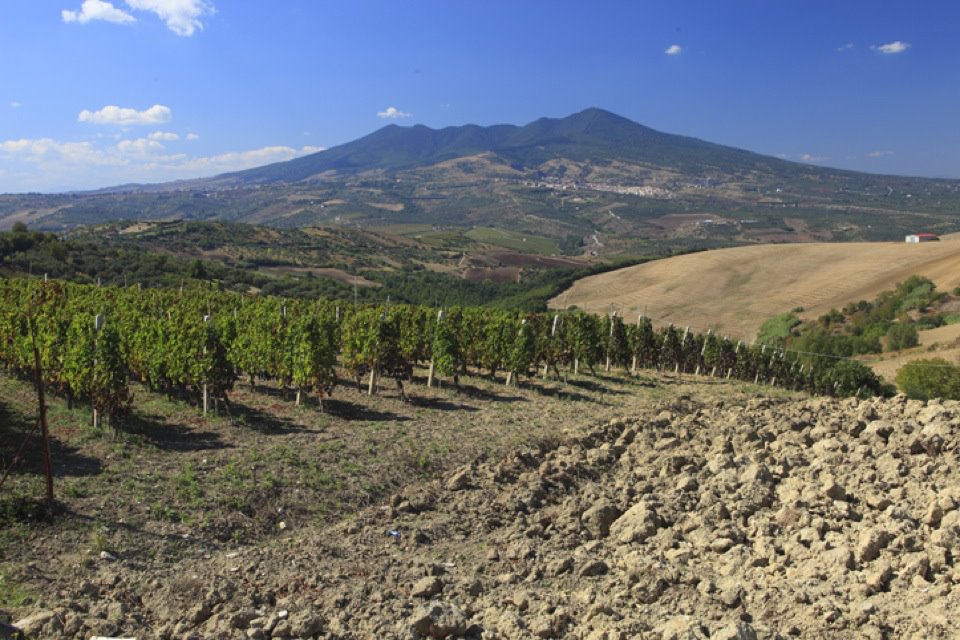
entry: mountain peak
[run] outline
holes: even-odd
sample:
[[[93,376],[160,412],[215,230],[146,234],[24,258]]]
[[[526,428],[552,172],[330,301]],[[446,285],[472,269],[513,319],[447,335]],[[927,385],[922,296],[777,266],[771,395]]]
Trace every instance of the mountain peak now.
[[[434,129],[421,124],[410,126],[388,125],[360,139],[301,158],[227,175],[220,178],[243,183],[298,182],[329,171],[352,173],[374,170],[405,170],[481,153],[493,153],[511,165],[533,168],[547,161],[563,158],[578,162],[620,160],[654,165],[683,166],[685,170],[699,171],[730,161],[739,166],[766,164],[776,160],[743,151],[684,137],[659,132],[599,107],[591,107],[562,118],[541,118],[522,127],[511,125],[480,126],[471,124]]]
[[[566,117],[566,119],[591,120],[601,120],[633,125],[638,124],[613,112],[597,107],[588,107],[581,111]]]

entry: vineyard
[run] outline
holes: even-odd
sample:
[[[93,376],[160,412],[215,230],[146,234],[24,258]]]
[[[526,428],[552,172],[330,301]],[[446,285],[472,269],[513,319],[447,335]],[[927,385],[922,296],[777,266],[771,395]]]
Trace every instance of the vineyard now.
[[[764,346],[747,346],[710,333],[698,334],[673,326],[655,329],[648,318],[630,322],[618,315],[599,316],[581,312],[521,313],[484,308],[435,309],[408,305],[356,305],[327,300],[307,301],[243,295],[201,286],[184,289],[117,288],[19,279],[0,281],[0,359],[7,370],[31,379],[39,372],[47,389],[73,402],[84,402],[119,431],[131,404],[128,382],[133,378],[152,390],[195,402],[206,412],[212,407],[230,411],[228,392],[239,382],[271,381],[301,404],[312,394],[321,408],[339,380],[353,379],[371,395],[377,392],[382,378],[393,378],[402,398],[417,366],[429,367],[427,384],[458,384],[460,374],[484,375],[514,386],[535,375],[564,379],[568,374],[617,368],[635,374],[639,368],[697,374],[771,385],[823,395],[882,395],[888,390],[870,370],[851,360],[826,358]]]
[[[938,608],[956,617],[948,586],[960,580],[945,545],[954,545],[959,499],[937,491],[955,484],[956,404],[878,398],[837,400],[731,382],[741,380],[833,396],[884,393],[882,385],[856,362],[736,342],[634,319],[577,312],[530,314],[471,308],[360,305],[237,295],[210,288],[148,289],[85,286],[35,280],[0,280],[0,343],[7,372],[0,374],[3,464],[30,431],[40,390],[48,393],[58,502],[39,503],[41,446],[31,438],[0,499],[0,610],[0,617],[35,637],[439,638],[448,637],[688,637],[688,627],[716,637],[760,636],[886,637],[859,632],[870,622],[894,636],[947,637]],[[90,425],[91,410],[104,425],[124,432],[117,439]],[[837,599],[836,583],[852,596]]]

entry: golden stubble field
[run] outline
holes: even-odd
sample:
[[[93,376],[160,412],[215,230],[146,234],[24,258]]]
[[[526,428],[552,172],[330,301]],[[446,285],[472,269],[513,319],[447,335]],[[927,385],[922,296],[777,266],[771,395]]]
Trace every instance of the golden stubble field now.
[[[833,307],[841,307],[848,302],[872,298],[913,274],[925,275],[935,282],[939,290],[948,291],[960,284],[960,234],[950,234],[939,242],[909,245],[905,243],[822,243],[762,245],[718,250],[680,256],[583,278],[551,301],[551,307],[562,308],[573,305],[592,312],[603,313],[615,308],[629,319],[644,313],[659,323],[669,322],[701,331],[709,329],[730,337],[752,340],[762,322],[773,315],[803,307],[802,317],[817,317]]]

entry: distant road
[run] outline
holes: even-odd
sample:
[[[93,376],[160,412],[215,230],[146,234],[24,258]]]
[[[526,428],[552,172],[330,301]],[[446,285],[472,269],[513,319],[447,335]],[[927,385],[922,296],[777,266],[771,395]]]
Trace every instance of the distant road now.
[[[762,245],[710,251],[674,257],[584,278],[551,301],[551,307],[560,308],[573,305],[592,312],[605,313],[614,305],[630,321],[643,312],[655,320],[719,333],[730,337],[752,341],[762,321],[774,315],[803,306],[803,317],[817,317],[830,309],[863,299],[871,300],[879,293],[914,274],[930,277],[941,291],[949,291],[960,284],[960,234],[951,234],[936,242],[909,245],[905,243],[819,243]]]

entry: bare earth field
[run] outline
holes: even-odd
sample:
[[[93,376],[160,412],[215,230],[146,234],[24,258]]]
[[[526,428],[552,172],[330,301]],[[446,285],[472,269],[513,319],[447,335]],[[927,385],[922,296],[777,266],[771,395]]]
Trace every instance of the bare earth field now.
[[[135,637],[140,638],[528,638],[698,640],[821,638],[955,638],[960,631],[960,463],[960,402],[812,399],[700,377],[610,377],[509,387],[472,377],[460,392],[412,387],[413,403],[403,403],[387,390],[373,399],[343,388],[323,415],[314,406],[297,408],[270,387],[235,392],[231,417],[204,418],[188,405],[139,391],[133,433],[114,441],[85,427],[86,410],[68,410],[56,399],[51,410],[60,505],[52,515],[9,496],[40,493],[36,467],[21,468],[5,490],[0,531],[0,608],[35,638]],[[3,452],[30,423],[30,385],[0,376]]]
[[[380,283],[366,279],[362,276],[349,273],[340,269],[329,267],[320,267],[316,268],[306,267],[300,267],[281,266],[277,267],[260,267],[259,270],[270,273],[296,273],[300,274],[311,273],[318,277],[329,278],[347,285],[354,285],[368,287],[377,287],[382,286]]]
[[[918,332],[919,344],[924,347],[941,346],[952,344],[956,342],[960,337],[960,323],[958,323]]]
[[[960,234],[951,234],[938,242],[913,245],[902,243],[825,243],[764,245],[718,250],[679,256],[584,278],[550,302],[553,307],[575,306],[592,312],[607,313],[612,306],[630,318],[642,313],[660,322],[670,322],[704,331],[710,329],[728,336],[752,341],[763,320],[801,306],[806,317],[817,317],[831,308],[862,299],[870,299],[913,274],[924,275],[934,281],[940,290],[949,290],[960,284]]]

